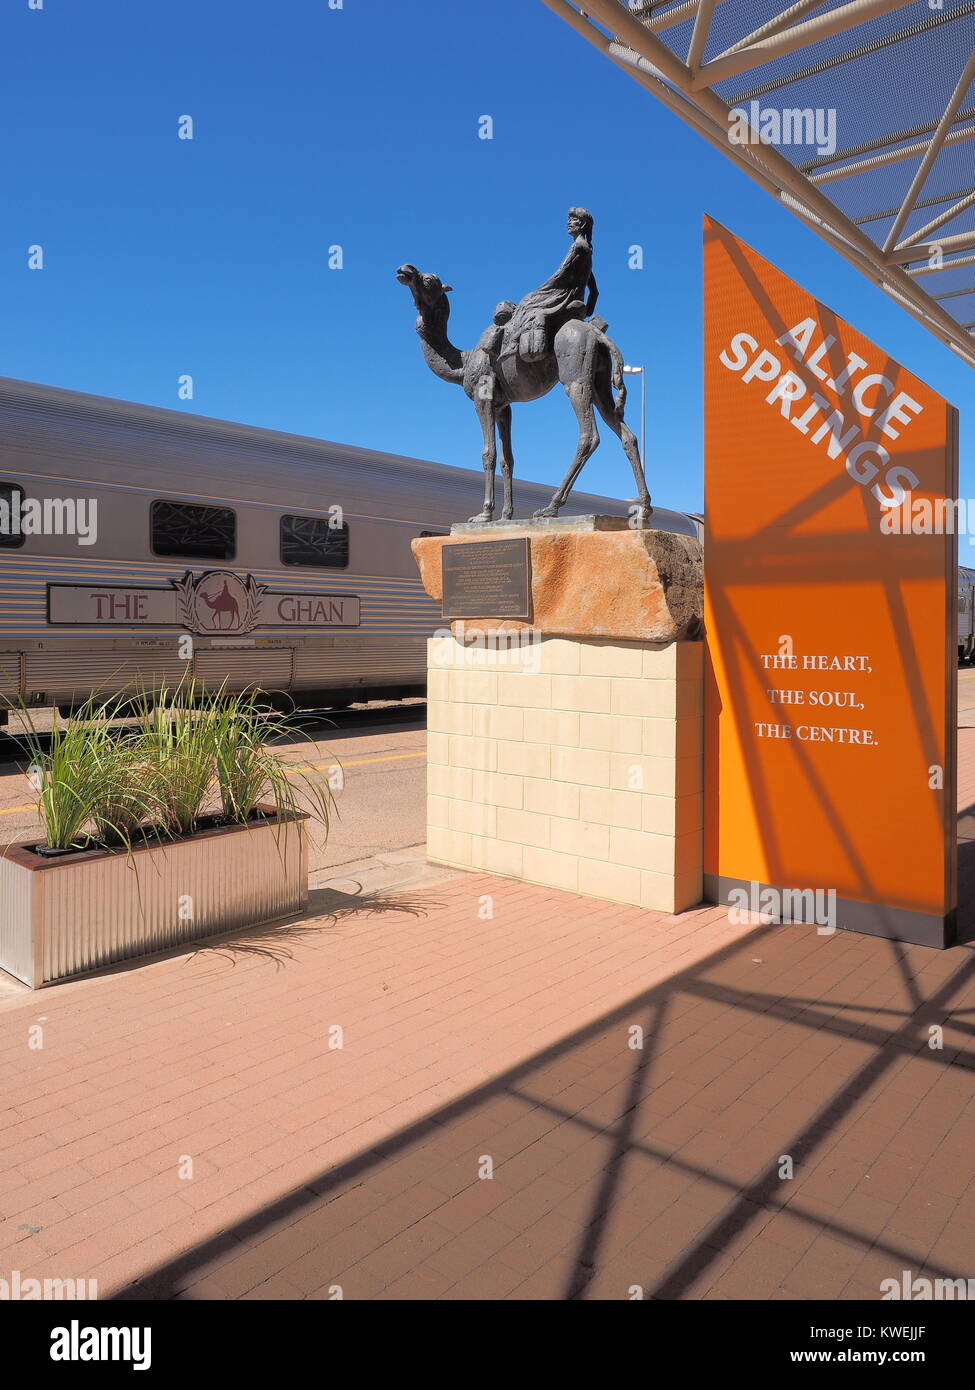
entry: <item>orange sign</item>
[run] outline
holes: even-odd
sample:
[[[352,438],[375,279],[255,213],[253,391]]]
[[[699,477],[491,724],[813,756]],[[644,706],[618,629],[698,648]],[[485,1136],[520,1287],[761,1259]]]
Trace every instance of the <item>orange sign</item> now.
[[[778,919],[814,922],[820,932],[846,928],[940,947],[952,943],[955,905],[955,821],[956,543],[951,505],[957,494],[957,413],[942,398],[719,224],[705,219],[705,606],[708,662],[705,693],[705,887],[709,898]]]

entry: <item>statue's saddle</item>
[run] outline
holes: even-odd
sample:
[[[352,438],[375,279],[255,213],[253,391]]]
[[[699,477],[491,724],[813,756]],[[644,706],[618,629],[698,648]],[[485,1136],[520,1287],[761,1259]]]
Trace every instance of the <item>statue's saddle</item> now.
[[[529,323],[503,320],[504,326],[499,356],[504,358],[517,353],[523,361],[532,362],[543,359],[551,350],[556,332],[566,323],[574,319],[581,320],[585,318],[586,306],[581,300],[573,300],[564,308],[549,314],[538,312]],[[591,322],[602,331],[607,327],[605,320],[593,318]],[[495,323],[499,322],[496,310]]]

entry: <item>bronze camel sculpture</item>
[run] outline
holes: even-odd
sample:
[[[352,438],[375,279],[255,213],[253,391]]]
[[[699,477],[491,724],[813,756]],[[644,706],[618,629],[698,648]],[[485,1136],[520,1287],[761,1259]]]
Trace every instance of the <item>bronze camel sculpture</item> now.
[[[624,421],[625,395],[620,348],[604,333],[601,322],[582,318],[588,307],[575,298],[549,309],[556,296],[548,287],[556,284],[559,272],[518,306],[506,300],[495,309],[494,322],[472,350],[460,350],[447,338],[450,287],[437,276],[405,263],[396,271],[396,279],[409,288],[417,311],[416,329],[427,366],[441,379],[461,386],[474,405],[483,430],[484,508],[471,522],[493,521],[498,439],[503,483],[502,521],[513,517],[511,425],[511,404],[540,398],[561,381],[579,422],[579,439],[569,470],[547,506],[534,513],[535,517],[557,517],[585,463],[599,444],[595,410],[620,439],[636,479],[638,519],[644,521],[652,512],[637,439]],[[526,324],[535,330],[536,353],[526,358],[522,352]],[[547,347],[537,328],[547,311],[551,320]],[[534,304],[543,301],[543,313],[540,317]],[[591,275],[588,264],[582,265],[586,276]],[[560,297],[565,302],[571,289]]]

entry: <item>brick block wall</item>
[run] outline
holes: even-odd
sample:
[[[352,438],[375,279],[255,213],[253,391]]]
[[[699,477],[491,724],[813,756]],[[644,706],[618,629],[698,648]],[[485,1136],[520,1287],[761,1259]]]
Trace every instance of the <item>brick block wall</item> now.
[[[549,637],[518,649],[497,651],[442,636],[430,640],[428,655],[428,856],[436,862],[508,876],[671,913],[700,902],[702,880],[702,643],[684,642],[664,646]]]

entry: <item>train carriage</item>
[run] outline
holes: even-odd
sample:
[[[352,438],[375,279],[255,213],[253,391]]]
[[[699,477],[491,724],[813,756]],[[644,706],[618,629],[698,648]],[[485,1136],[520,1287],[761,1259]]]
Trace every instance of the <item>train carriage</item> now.
[[[958,573],[958,658],[961,663],[971,661],[975,652],[975,570],[959,566]]]
[[[409,546],[414,536],[440,534],[481,507],[482,473],[209,418],[0,378],[0,669],[0,691],[7,701],[67,707],[90,696],[175,684],[191,675],[205,684],[283,692],[301,706],[422,695],[425,684],[425,639],[442,623],[438,606],[423,592]],[[627,514],[625,502],[575,492],[563,514]],[[549,502],[551,488],[516,480],[516,503],[522,516]],[[652,523],[659,528],[697,535],[701,523],[690,515],[657,508]]]

